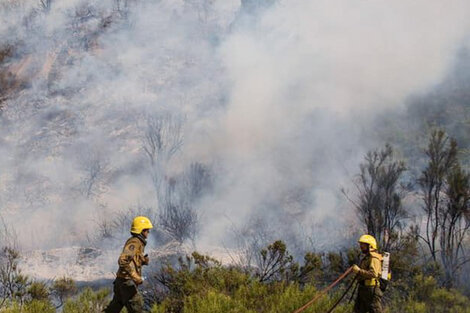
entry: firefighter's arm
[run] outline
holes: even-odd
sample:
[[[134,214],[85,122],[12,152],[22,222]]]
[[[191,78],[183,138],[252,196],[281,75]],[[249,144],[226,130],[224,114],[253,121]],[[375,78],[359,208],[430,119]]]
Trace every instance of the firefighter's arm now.
[[[127,272],[131,277],[134,282],[138,285],[142,283],[143,281],[139,274],[138,273],[135,268],[134,262],[134,258],[136,255],[136,250],[135,245],[132,244],[132,243],[125,246],[122,253],[121,254],[118,261],[119,267]]]
[[[380,274],[380,262],[381,261],[376,258],[372,258],[371,261],[370,265],[368,269],[361,269],[358,265],[354,265],[352,269],[355,274],[356,272],[358,276],[365,279],[377,278]]]

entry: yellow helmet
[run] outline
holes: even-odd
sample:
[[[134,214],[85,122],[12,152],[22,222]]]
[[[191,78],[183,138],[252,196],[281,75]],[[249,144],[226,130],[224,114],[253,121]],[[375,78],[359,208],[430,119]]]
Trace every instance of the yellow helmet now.
[[[135,234],[139,234],[145,229],[149,229],[153,228],[153,226],[149,218],[148,218],[144,216],[139,216],[135,217],[132,223],[131,229],[131,233]]]
[[[358,242],[360,243],[364,243],[368,244],[371,250],[377,250],[377,244],[376,240],[373,236],[366,234],[361,236]]]

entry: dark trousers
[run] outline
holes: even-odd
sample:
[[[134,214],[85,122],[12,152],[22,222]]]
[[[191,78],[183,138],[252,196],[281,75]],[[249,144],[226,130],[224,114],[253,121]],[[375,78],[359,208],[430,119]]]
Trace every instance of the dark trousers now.
[[[128,313],[143,313],[143,299],[141,295],[138,291],[136,286],[132,280],[127,280],[120,278],[115,278],[117,279],[113,282],[114,286],[113,291],[114,291],[114,295],[112,300],[103,312],[108,313],[120,313],[123,307],[126,307]]]
[[[372,287],[363,286],[359,285],[358,291],[358,295],[356,300],[353,312],[356,313],[383,313],[381,300],[382,298],[382,292],[378,286]]]

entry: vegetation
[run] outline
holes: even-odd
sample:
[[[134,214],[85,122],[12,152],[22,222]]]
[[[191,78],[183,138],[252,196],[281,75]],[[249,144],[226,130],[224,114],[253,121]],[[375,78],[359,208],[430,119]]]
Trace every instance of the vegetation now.
[[[355,249],[341,253],[332,252],[325,254],[307,253],[302,264],[293,261],[283,241],[276,241],[258,253],[267,264],[276,264],[276,266],[268,266],[268,271],[256,268],[249,269],[236,266],[224,266],[217,260],[194,252],[191,256],[181,257],[175,265],[168,263],[161,267],[143,287],[148,313],[213,313],[220,312],[243,313],[289,313],[300,307],[314,297],[329,281],[322,281],[319,277],[335,277],[351,264],[357,261],[358,254]],[[470,299],[457,290],[442,287],[436,278],[426,273],[426,269],[417,265],[410,251],[416,251],[417,237],[407,236],[401,241],[402,255],[397,255],[392,266],[395,270],[393,282],[387,291],[384,299],[389,313],[450,312],[461,313],[470,312]],[[20,289],[17,297],[12,297],[6,300],[0,312],[17,313],[23,312],[47,313],[56,311],[58,302],[61,306],[64,299],[62,313],[99,313],[106,306],[110,299],[110,290],[106,288],[95,291],[87,287],[75,295],[75,284],[72,279],[62,278],[52,283],[34,282]],[[344,291],[352,277],[348,277],[338,288],[323,296],[304,312],[308,313],[328,311]],[[351,293],[349,293],[343,302],[336,308],[335,312],[352,312]],[[19,272],[11,276],[16,279]],[[265,273],[270,273],[268,280]]]
[[[440,129],[430,133],[427,147],[424,151],[427,161],[421,170],[412,175],[403,161],[396,159],[392,146],[386,145],[384,149],[372,151],[367,154],[354,181],[357,188],[352,196],[343,191],[355,208],[364,232],[371,233],[378,238],[380,247],[392,252],[391,267],[394,276],[383,298],[389,313],[450,312],[470,312],[470,300],[465,294],[465,282],[461,280],[461,274],[468,262],[468,240],[470,196],[470,176],[460,162],[457,142]],[[306,252],[301,262],[291,254],[283,241],[278,240],[252,251],[251,262],[226,266],[215,259],[195,252],[190,256],[180,257],[176,263],[166,263],[150,276],[142,288],[147,310],[152,313],[211,313],[222,312],[245,313],[289,313],[302,306],[353,264],[357,264],[361,255],[356,246],[342,251]],[[80,292],[72,279],[63,277],[51,282],[34,281],[20,272],[18,265],[20,255],[12,242],[0,251],[0,312],[32,312],[43,313],[54,312],[58,309],[65,313],[86,313],[101,312],[110,300],[111,291],[107,288],[98,290],[84,288]],[[344,282],[327,294],[322,295],[305,313],[327,312],[342,294],[351,280],[349,276]],[[198,198],[201,189],[210,186],[209,174],[199,165],[194,165],[186,178],[207,177],[204,184],[185,183],[190,202]],[[418,202],[424,213],[421,220],[409,220],[409,209],[403,200],[411,193]],[[354,295],[350,292],[336,308],[334,312],[350,312]]]

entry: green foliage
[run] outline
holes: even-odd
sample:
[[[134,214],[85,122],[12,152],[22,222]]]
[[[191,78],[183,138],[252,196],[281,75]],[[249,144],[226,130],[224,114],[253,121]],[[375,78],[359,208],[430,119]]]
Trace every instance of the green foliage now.
[[[302,290],[297,284],[285,285],[279,283],[267,284],[262,283],[256,280],[251,280],[251,283],[240,287],[237,291],[231,294],[227,294],[217,290],[212,289],[187,296],[183,301],[183,308],[174,309],[172,300],[167,299],[160,304],[153,307],[150,313],[166,313],[173,312],[196,313],[215,313],[222,312],[245,313],[289,313],[293,311],[306,303],[318,292],[314,286],[309,286]],[[310,308],[304,312],[310,313],[317,312],[325,312],[331,307],[334,302],[332,298],[324,296]],[[336,312],[349,312],[351,308],[349,305],[340,305]]]
[[[425,303],[420,302],[408,301],[404,306],[404,312],[407,313],[425,313],[427,312],[426,305]]]
[[[348,267],[349,267],[355,264],[358,264],[361,256],[361,253],[359,249],[355,248],[351,248],[347,250],[346,255],[347,259],[347,263]]]
[[[334,273],[334,275],[344,272],[345,268],[345,266],[343,258],[341,254],[339,253],[334,252],[330,252],[327,254],[327,258],[329,263],[329,270]]]
[[[239,300],[230,297],[221,293],[217,293],[216,291],[210,291],[202,298],[195,295],[190,296],[185,300],[184,311],[186,313],[198,313],[202,312],[213,313],[223,312],[230,313],[255,313],[255,311],[247,310]]]
[[[326,256],[328,264],[324,266],[321,256],[312,252],[305,255],[303,265],[292,262],[284,273],[290,273],[280,280],[261,281],[255,272],[250,275],[244,268],[222,266],[220,262],[208,256],[195,253],[185,258],[180,258],[177,266],[165,265],[157,274],[158,285],[153,286],[148,290],[165,290],[158,297],[148,298],[146,304],[153,305],[149,313],[289,313],[302,306],[318,294],[317,277],[321,278],[351,264],[358,256],[357,252],[350,250],[345,253],[331,253]],[[441,288],[436,278],[427,274],[425,270],[419,270],[412,258],[406,258],[408,252],[415,247],[415,237],[412,235],[401,238],[404,255],[395,254],[395,258],[405,257],[405,260],[397,260],[396,266],[411,267],[408,271],[399,269],[386,293],[386,313],[470,313],[470,299],[457,290]],[[110,292],[107,288],[96,291],[86,287],[79,295],[74,295],[77,291],[74,280],[62,277],[50,286],[41,282],[33,282],[23,288],[20,292],[27,295],[20,300],[11,298],[4,307],[0,309],[0,313],[54,313],[56,309],[53,304],[54,295],[48,291],[59,292],[64,296],[65,303],[62,309],[62,313],[97,313],[102,311],[110,301]],[[321,296],[305,313],[322,313],[327,312],[343,292],[348,283],[343,283],[329,294]],[[352,312],[352,305],[344,301],[335,309],[335,313]],[[308,272],[307,279],[302,280],[289,279],[289,275],[299,277]],[[289,255],[286,246],[278,245],[285,255]]]
[[[109,289],[101,289],[95,292],[90,288],[85,288],[76,299],[69,299],[65,302],[62,313],[92,313],[101,312],[105,308],[108,303],[108,297],[110,293]]]
[[[110,293],[108,289],[103,289],[96,291],[86,287],[76,298],[70,298],[66,301],[62,311],[64,313],[98,313],[102,311],[108,303]],[[0,310],[1,313],[55,313],[56,309],[50,298],[38,299],[34,299],[33,296],[38,297],[42,297],[46,296],[48,289],[44,283],[35,282],[28,288],[28,292],[31,296],[32,299],[21,303],[17,301],[9,303],[7,307]],[[122,313],[126,312],[124,309]]]
[[[75,282],[73,279],[66,277],[61,277],[61,278],[54,280],[53,285],[52,283],[51,289],[52,295],[56,298],[59,303],[59,306],[62,306],[66,298],[70,297],[76,294],[77,292],[77,287]]]
[[[165,294],[154,298],[161,298],[165,297],[165,305],[170,307],[176,312],[180,312],[184,305],[184,300],[186,296],[198,294],[202,291],[213,290],[222,290],[228,293],[232,292],[237,289],[240,285],[246,284],[249,280],[249,276],[241,271],[234,268],[225,268],[217,261],[209,257],[201,255],[197,253],[193,253],[191,257],[180,258],[178,264],[178,269],[169,264],[163,266],[156,276],[157,283],[165,289]]]
[[[48,286],[43,282],[40,282],[36,281],[32,283],[31,284],[27,290],[27,294],[34,300],[42,300],[44,301],[49,299],[50,294]]]
[[[345,253],[329,252],[323,260],[318,254],[310,253],[306,255],[302,266],[294,262],[286,266],[280,280],[261,281],[257,272],[251,275],[246,273],[245,269],[233,267],[225,267],[212,258],[195,253],[190,257],[180,259],[178,268],[167,265],[159,272],[160,283],[166,288],[166,292],[160,296],[160,301],[152,307],[151,313],[214,313],[218,312],[257,313],[289,313],[305,304],[318,293],[317,284],[322,281],[314,278],[324,278],[320,287],[333,279],[324,280],[325,275],[335,278],[350,265],[356,262],[360,256],[356,249],[351,249]],[[412,229],[408,234],[395,238],[395,251],[392,268],[396,267],[391,284],[386,293],[386,312],[391,313],[441,313],[470,313],[470,299],[455,290],[451,290],[440,287],[436,279],[426,274],[417,261],[417,237]],[[342,283],[336,291],[322,297],[304,312],[308,313],[323,313],[329,310],[341,294],[346,284]],[[285,245],[273,244],[262,250],[261,256],[269,259],[269,253],[277,257],[289,255]],[[352,311],[352,305],[344,301],[335,309],[335,313]],[[289,279],[289,275],[300,276],[303,271],[308,272],[308,279],[302,280]]]
[[[19,304],[15,302],[16,303],[11,304],[6,308],[0,311],[3,313],[54,313],[56,312],[55,308],[49,301],[45,300],[33,300],[30,302],[28,302],[22,305]]]
[[[470,299],[462,294],[458,291],[453,289],[447,289],[440,287],[438,283],[434,277],[418,274],[413,278],[413,282],[408,289],[408,294],[406,299],[401,301],[397,297],[390,307],[391,308],[390,313],[397,312],[419,313],[423,312],[430,313],[466,313],[470,312]]]
[[[267,247],[260,252],[260,259],[266,266],[263,270],[254,272],[252,276],[243,269],[234,267],[225,267],[219,262],[209,257],[194,253],[189,257],[179,260],[178,269],[168,264],[157,273],[158,286],[153,286],[153,290],[164,288],[166,292],[158,298],[162,299],[159,304],[154,306],[151,312],[156,313],[207,313],[211,312],[264,313],[289,313],[308,302],[318,291],[312,283],[312,276],[320,275],[322,262],[319,255],[312,253],[306,254],[303,265],[294,262],[283,242],[277,241]],[[324,295],[313,307],[305,312],[324,312],[333,304],[333,299]],[[347,306],[339,306],[337,312],[343,312]],[[267,275],[259,275],[263,272]]]
[[[0,257],[0,300],[4,299],[8,299],[20,302],[21,304],[24,302],[27,295],[27,289],[31,282],[28,277],[22,274],[19,268],[20,253],[16,249],[9,247],[5,247],[1,250]]]
[[[294,276],[300,285],[305,284],[311,282],[319,281],[322,274],[322,270],[323,263],[320,255],[312,252],[307,252],[304,257],[304,264],[301,266],[296,262],[290,269],[293,276]]]
[[[288,272],[289,268],[297,269],[297,267],[293,261],[293,257],[290,255],[284,242],[278,240],[271,244],[266,248],[261,250],[260,252],[258,264],[259,268],[257,275],[261,282],[266,281],[281,280],[286,277],[285,275],[289,276]]]

